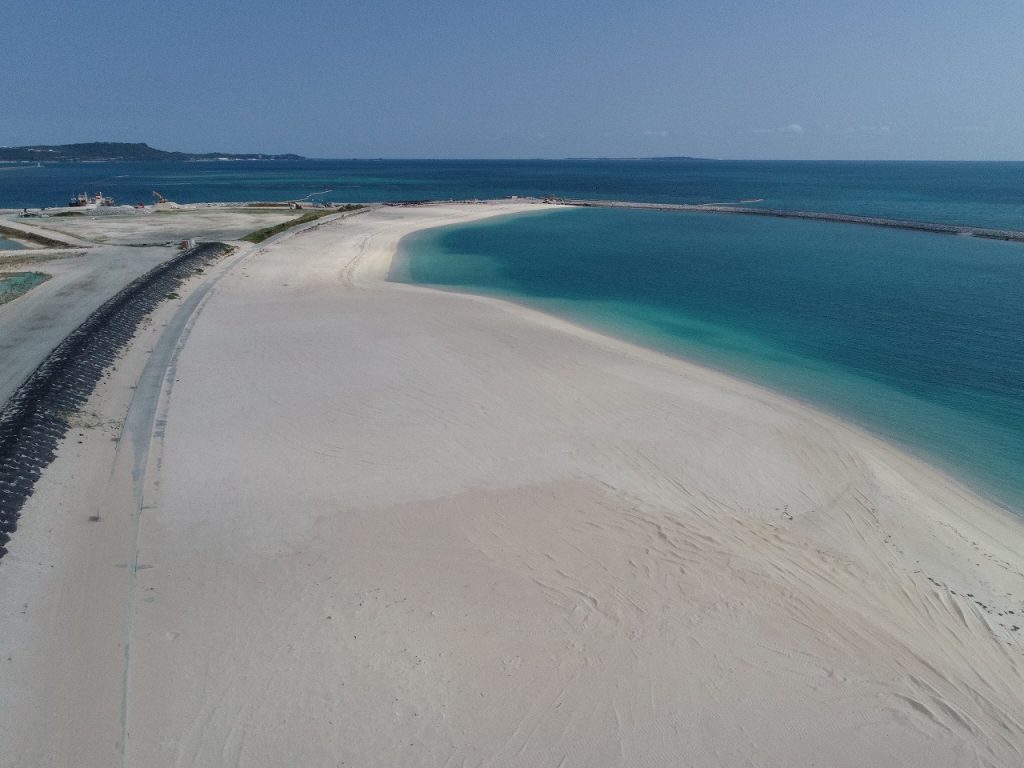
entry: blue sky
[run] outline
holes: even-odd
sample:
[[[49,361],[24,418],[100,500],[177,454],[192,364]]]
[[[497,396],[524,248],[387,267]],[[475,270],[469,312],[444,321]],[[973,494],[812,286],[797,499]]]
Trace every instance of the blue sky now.
[[[1024,159],[1024,2],[1017,0],[960,1],[798,0],[700,2],[494,2],[381,0],[374,3],[251,0],[247,2],[0,0],[0,145],[101,140],[145,141],[156,147],[189,151],[292,151],[314,157],[528,157],[688,155],[729,158],[805,159]]]

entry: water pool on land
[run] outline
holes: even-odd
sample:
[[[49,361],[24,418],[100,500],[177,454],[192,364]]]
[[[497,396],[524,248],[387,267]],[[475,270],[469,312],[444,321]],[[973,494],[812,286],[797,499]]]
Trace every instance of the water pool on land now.
[[[49,275],[39,272],[22,272],[6,273],[0,272],[0,305],[10,301],[27,292],[48,279]]]

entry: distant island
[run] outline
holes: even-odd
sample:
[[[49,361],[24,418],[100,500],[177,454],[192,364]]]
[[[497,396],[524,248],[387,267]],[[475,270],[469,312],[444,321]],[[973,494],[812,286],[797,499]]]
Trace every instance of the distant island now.
[[[249,154],[213,153],[196,154],[155,149],[145,143],[93,142],[58,145],[38,145],[15,147],[0,147],[0,161],[13,162],[40,162],[129,161],[204,161],[227,160],[306,160],[302,156],[294,154],[273,154],[253,153]]]

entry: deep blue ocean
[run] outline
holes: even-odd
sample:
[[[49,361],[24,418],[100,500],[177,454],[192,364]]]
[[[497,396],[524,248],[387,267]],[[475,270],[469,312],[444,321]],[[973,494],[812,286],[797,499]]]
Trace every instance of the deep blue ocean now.
[[[72,194],[103,192],[121,204],[150,203],[154,190],[177,202],[318,200],[334,202],[356,202],[493,198],[514,195],[620,199],[653,202],[706,203],[761,199],[766,207],[847,213],[999,228],[1024,229],[1024,162],[786,162],[679,160],[397,161],[391,160],[311,160],[291,162],[110,163],[49,164],[0,170],[0,209],[65,205]]]
[[[900,443],[1020,513],[1024,506],[1024,244],[833,223],[717,214],[593,209],[549,210],[539,213],[424,233],[406,241],[397,279],[501,296],[526,303],[624,338],[728,371],[819,405]],[[1024,230],[1024,163],[762,162],[660,160],[571,160],[563,161],[336,161],[54,165],[0,171],[0,207],[62,206],[73,192],[102,192],[126,203],[149,201],[153,189],[178,202],[311,200],[349,202],[542,196],[694,203],[756,201],[751,205]]]

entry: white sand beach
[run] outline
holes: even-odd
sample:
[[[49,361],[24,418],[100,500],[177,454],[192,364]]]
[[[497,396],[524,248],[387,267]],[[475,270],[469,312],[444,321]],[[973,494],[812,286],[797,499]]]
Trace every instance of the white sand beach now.
[[[94,397],[26,506],[0,571],[0,764],[13,767],[548,766],[829,766],[1024,766],[1024,573],[1024,523],[916,459],[836,418],[746,382],[612,339],[511,303],[385,282],[399,239],[421,228],[546,208],[536,204],[504,203],[380,208],[239,249],[159,310]]]

